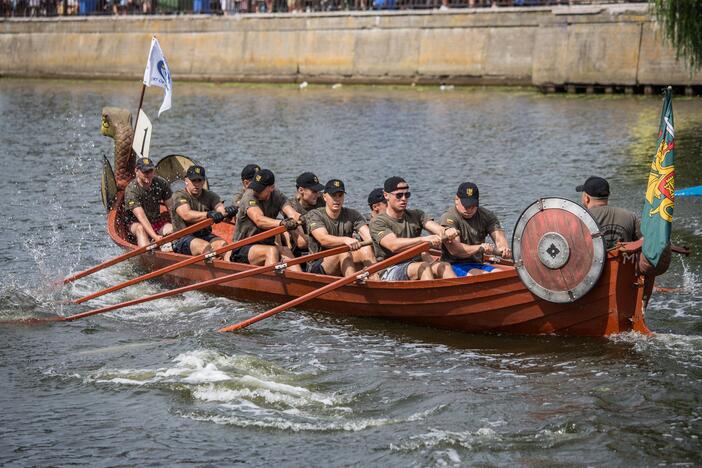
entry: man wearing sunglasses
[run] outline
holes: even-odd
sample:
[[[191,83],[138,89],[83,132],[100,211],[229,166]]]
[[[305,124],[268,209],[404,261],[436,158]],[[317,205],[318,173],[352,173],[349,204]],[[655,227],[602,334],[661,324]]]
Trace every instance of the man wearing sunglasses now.
[[[455,273],[459,276],[482,274],[493,270],[492,266],[484,264],[484,255],[501,255],[505,258],[511,258],[511,252],[502,227],[497,217],[490,211],[479,205],[479,191],[477,185],[471,182],[465,182],[458,187],[453,206],[442,215],[440,222],[445,228],[458,230],[459,237],[453,241],[444,243],[442,249],[442,259],[452,264]],[[483,242],[488,235],[493,239],[495,245]]]
[[[324,274],[347,277],[376,262],[372,247],[368,246],[361,247],[360,242],[354,235],[365,241],[371,240],[370,232],[366,221],[358,211],[344,207],[345,193],[345,187],[343,181],[334,178],[326,183],[323,196],[326,206],[309,211],[306,216],[307,228],[309,232],[309,240],[310,252],[314,253],[346,245],[350,251],[327,257],[311,262],[308,269],[310,273]],[[377,275],[372,275],[370,279],[377,279]]]
[[[172,192],[168,183],[165,179],[155,175],[155,166],[152,160],[148,158],[138,158],[136,163],[135,178],[130,181],[125,190],[124,208],[126,215],[126,224],[131,234],[136,238],[139,247],[148,245],[151,240],[155,241],[172,232],[173,228],[168,217],[162,217],[159,204],[164,203],[170,208],[170,199]]]
[[[434,221],[421,210],[408,209],[407,205],[411,194],[407,183],[402,177],[391,177],[384,182],[384,196],[387,201],[388,205],[384,213],[379,214],[372,219],[370,226],[371,236],[374,242],[375,253],[378,260],[389,258],[395,254],[424,242],[430,242],[433,247],[440,248],[442,244],[442,236],[448,241],[457,235],[456,230],[447,230]],[[448,263],[434,260],[429,254],[425,253],[409,261],[400,263],[388,268],[381,273],[380,279],[387,281],[416,280],[430,280],[436,278],[455,278],[456,276]],[[422,229],[429,231],[432,235],[421,237]]]

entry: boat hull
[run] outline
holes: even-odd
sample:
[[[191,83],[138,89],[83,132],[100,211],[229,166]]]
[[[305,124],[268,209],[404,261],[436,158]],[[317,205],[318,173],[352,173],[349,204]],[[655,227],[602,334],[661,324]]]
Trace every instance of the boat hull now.
[[[608,253],[603,273],[596,285],[584,296],[575,302],[563,304],[548,302],[532,294],[522,282],[513,267],[503,267],[499,271],[483,275],[443,280],[387,282],[372,281],[345,286],[305,303],[304,309],[344,316],[370,317],[402,321],[407,323],[472,333],[498,333],[522,335],[556,334],[570,336],[601,336],[630,331],[649,333],[643,319],[643,280],[636,273],[636,255],[621,250]],[[324,286],[338,278],[313,274],[286,271],[282,273],[267,273],[225,283],[202,290],[219,295],[245,301],[273,303],[283,303]],[[216,261],[209,263],[199,263],[175,270],[164,277],[170,283],[182,286],[254,268],[249,265]],[[155,251],[138,257],[138,261],[145,270],[154,271],[187,258],[171,252]],[[124,230],[117,221],[117,213],[114,209],[108,216],[108,230],[113,240],[124,249],[136,248],[125,239]],[[216,228],[224,236],[232,228],[219,224]]]

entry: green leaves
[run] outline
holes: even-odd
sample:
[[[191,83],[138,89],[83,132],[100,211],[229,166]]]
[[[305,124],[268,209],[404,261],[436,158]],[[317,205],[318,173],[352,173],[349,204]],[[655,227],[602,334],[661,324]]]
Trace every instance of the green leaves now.
[[[654,7],[656,17],[663,25],[667,37],[676,51],[676,58],[686,60],[691,72],[702,68],[702,7],[699,0],[650,0]]]

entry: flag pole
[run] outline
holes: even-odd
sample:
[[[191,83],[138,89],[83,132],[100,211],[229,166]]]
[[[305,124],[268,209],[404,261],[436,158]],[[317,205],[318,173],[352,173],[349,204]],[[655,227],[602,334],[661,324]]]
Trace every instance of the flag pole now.
[[[145,93],[146,87],[146,83],[143,82],[145,80],[142,80],[142,87],[138,108],[134,124],[134,130],[131,144],[132,148],[135,140],[137,126],[139,118],[139,115],[143,105],[143,101]],[[156,35],[152,35],[152,43],[154,38],[156,38]],[[149,58],[151,51],[151,46],[149,52]]]
[[[144,96],[145,94],[146,86],[147,85],[142,83],[142,87],[140,99],[135,121],[134,126],[134,130],[136,131],[137,126],[140,112],[142,108]],[[133,139],[134,141],[134,136]],[[133,140],[132,143],[133,145]]]

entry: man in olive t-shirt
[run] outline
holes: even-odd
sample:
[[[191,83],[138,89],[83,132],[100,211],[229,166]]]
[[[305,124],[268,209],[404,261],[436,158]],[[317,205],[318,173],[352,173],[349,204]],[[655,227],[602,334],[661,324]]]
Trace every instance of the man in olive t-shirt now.
[[[459,235],[452,242],[444,242],[442,249],[442,259],[451,263],[455,273],[460,276],[480,274],[494,270],[492,266],[483,264],[483,254],[500,254],[506,258],[511,258],[511,251],[499,221],[492,212],[479,205],[479,191],[477,185],[471,182],[465,182],[458,187],[454,201],[454,205],[442,215],[440,224],[448,229],[455,229]],[[488,234],[496,244],[483,243]]]
[[[410,195],[409,186],[405,180],[400,177],[391,177],[384,182],[384,196],[388,203],[386,211],[374,217],[369,225],[377,259],[384,260],[402,251],[415,246],[422,242],[429,242],[434,248],[440,248],[446,230],[420,210],[409,210],[407,206]],[[389,267],[381,273],[381,280],[389,281],[443,278],[455,278],[456,276],[448,263],[433,260],[426,252],[422,256]],[[433,235],[420,237],[423,228],[427,230]]]
[[[242,186],[241,190],[235,193],[232,200],[232,206],[239,207],[241,198],[243,197],[243,195],[248,188],[255,175],[261,168],[256,164],[247,164],[243,169],[241,173],[241,178]]]
[[[361,247],[359,240],[354,237],[355,232],[365,241],[371,241],[370,232],[366,221],[358,211],[344,207],[345,191],[344,183],[338,179],[332,179],[324,186],[324,196],[325,206],[309,211],[306,216],[310,250],[313,253],[346,245],[350,251],[322,258],[310,263],[308,271],[312,273],[349,277],[366,267],[376,262],[371,245]],[[373,275],[372,279],[377,279],[377,275]]]
[[[124,203],[124,208],[126,215],[126,224],[130,233],[136,237],[137,243],[140,247],[148,245],[151,240],[156,241],[160,240],[162,236],[170,234],[174,228],[167,217],[162,217],[159,204],[164,203],[170,208],[170,199],[172,192],[168,183],[165,179],[155,175],[155,166],[152,160],[148,158],[139,158],[136,163],[135,178],[130,181],[125,190]]]
[[[610,193],[609,183],[606,179],[595,176],[587,178],[584,184],[576,187],[576,191],[582,192],[581,201],[591,214],[599,226],[604,238],[606,248],[610,249],[620,242],[629,242],[637,240],[642,237],[639,218],[633,213],[622,208],[608,206],[608,200]]]
[[[291,207],[303,217],[311,210],[322,207],[324,207],[324,200],[320,192],[325,188],[319,181],[318,177],[313,172],[304,172],[297,177],[296,182],[296,190],[295,197],[289,200]],[[297,235],[293,232],[290,238],[293,254],[297,257],[309,254],[308,236],[306,232],[301,235]]]
[[[234,214],[234,207],[225,208],[218,195],[204,188],[206,178],[203,166],[193,165],[187,169],[185,180],[185,189],[173,193],[171,215],[175,231],[180,231],[188,226],[210,218],[217,223]],[[227,242],[212,233],[211,227],[207,227],[196,232],[177,239],[173,244],[173,250],[178,253],[196,256],[223,246]]]
[[[236,242],[281,225],[286,225],[289,230],[298,230],[302,233],[298,223],[300,216],[291,206],[284,194],[277,190],[275,186],[275,177],[272,171],[265,169],[260,169],[256,174],[241,198],[238,212],[236,218],[236,230],[232,241]],[[283,260],[293,258],[293,254],[288,247],[276,243],[275,238],[271,237],[256,244],[250,244],[232,251],[231,262],[246,263],[253,265],[271,265]],[[284,213],[290,219],[284,220],[276,219],[280,213]],[[299,264],[288,267],[292,271],[301,271]]]

